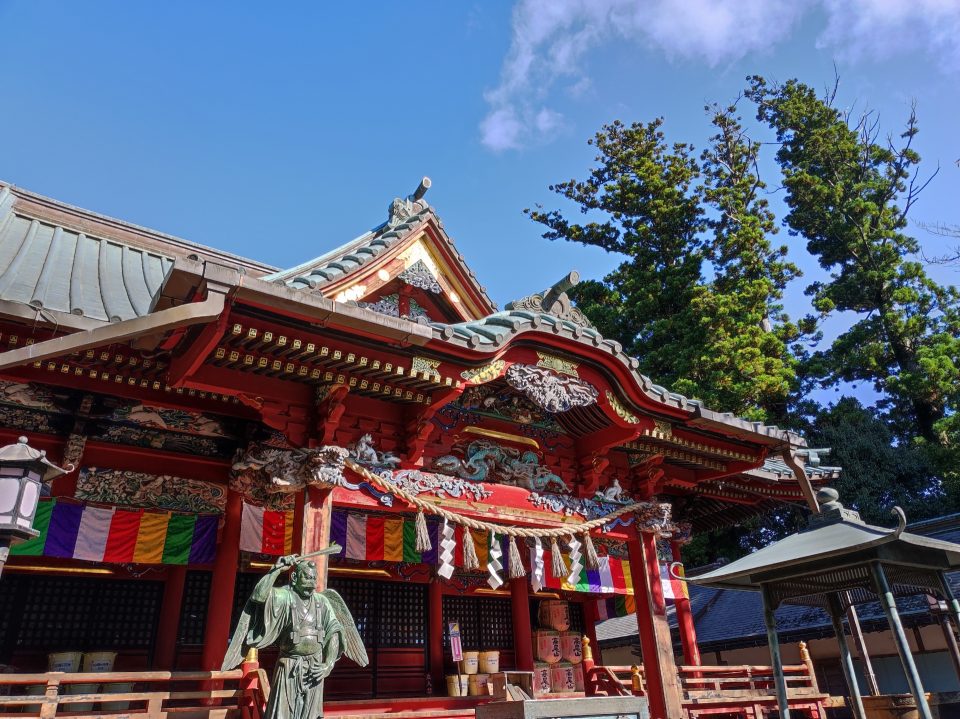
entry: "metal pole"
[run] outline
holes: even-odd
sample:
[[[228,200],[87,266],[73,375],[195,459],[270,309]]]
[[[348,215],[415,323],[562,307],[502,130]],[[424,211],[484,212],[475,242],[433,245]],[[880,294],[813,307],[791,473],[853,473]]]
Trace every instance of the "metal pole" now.
[[[876,696],[880,694],[874,670],[865,643],[856,609],[847,597],[847,608],[846,613],[851,635],[862,662],[867,688],[871,696]],[[791,470],[803,493],[812,514],[819,514],[821,509],[811,482],[804,467],[798,460],[792,449],[784,448],[781,453],[783,460]]]
[[[10,538],[6,536],[0,536],[0,576],[9,556],[10,546]]]
[[[764,617],[771,656],[778,706],[781,719],[790,719],[790,714],[787,694],[787,690],[776,627],[773,604],[768,585],[762,585],[762,592]],[[923,719],[930,719],[928,716]]]
[[[861,626],[855,606],[851,603],[849,593],[847,593],[847,606],[846,615],[851,635],[863,666],[864,676],[868,692],[872,696],[879,696],[880,692],[876,677],[869,654],[866,647]]]
[[[960,603],[955,596],[944,572],[940,570],[937,574],[941,589],[947,608],[947,613],[942,618],[944,632],[955,666],[956,671],[960,679],[960,651],[958,651],[957,642],[950,619],[956,624],[958,630],[960,630]]]
[[[904,631],[893,595],[882,567],[879,562],[873,562],[871,568],[875,589],[886,614],[908,683],[917,703],[917,708],[922,719],[932,719],[931,711],[927,701],[920,677],[913,658],[911,649]]]
[[[837,594],[831,594],[827,596],[828,604],[828,610],[838,642],[842,667],[850,693],[851,702],[854,716],[858,719],[866,719],[866,716],[850,650],[846,640],[842,621],[843,609]]]

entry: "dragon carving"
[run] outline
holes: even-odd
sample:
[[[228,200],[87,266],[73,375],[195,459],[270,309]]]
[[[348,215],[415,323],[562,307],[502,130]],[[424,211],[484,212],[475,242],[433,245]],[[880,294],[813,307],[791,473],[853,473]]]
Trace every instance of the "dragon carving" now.
[[[569,493],[569,489],[560,477],[541,464],[538,455],[532,451],[521,451],[513,448],[503,447],[485,440],[478,440],[468,444],[464,460],[454,455],[445,455],[436,459],[433,464],[434,469],[475,482],[487,482],[492,480],[538,492]]]

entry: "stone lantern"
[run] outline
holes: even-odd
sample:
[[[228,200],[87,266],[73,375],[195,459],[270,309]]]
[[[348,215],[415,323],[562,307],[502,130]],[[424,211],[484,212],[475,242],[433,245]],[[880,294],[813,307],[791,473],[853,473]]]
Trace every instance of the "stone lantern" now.
[[[29,447],[26,437],[20,437],[17,443],[0,448],[0,573],[6,561],[11,544],[35,537],[39,534],[31,527],[41,494],[43,482],[64,474],[65,470],[47,461],[46,452]]]

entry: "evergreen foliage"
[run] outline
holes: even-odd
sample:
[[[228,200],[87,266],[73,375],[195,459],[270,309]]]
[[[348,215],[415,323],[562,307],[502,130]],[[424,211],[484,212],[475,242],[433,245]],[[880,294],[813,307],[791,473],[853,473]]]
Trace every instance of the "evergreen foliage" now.
[[[832,461],[845,469],[837,486],[844,502],[875,523],[888,523],[890,506],[900,504],[915,520],[960,506],[960,294],[955,287],[936,284],[917,259],[919,244],[907,231],[909,211],[925,183],[918,178],[920,158],[911,145],[919,127],[912,111],[900,136],[881,140],[878,120],[869,112],[855,117],[834,108],[835,90],[822,96],[796,79],[777,85],[755,75],[737,104],[707,108],[714,133],[699,156],[691,145],[666,141],[662,119],[628,125],[618,121],[605,126],[588,142],[598,150],[586,180],[574,179],[549,187],[583,215],[579,222],[558,208],[525,210],[551,240],[562,239],[600,247],[624,259],[609,275],[576,287],[575,300],[603,334],[619,341],[652,379],[716,409],[804,429],[812,445],[833,447]],[[780,306],[785,288],[800,275],[785,246],[774,242],[778,227],[757,167],[764,145],[748,136],[737,107],[744,100],[752,104],[760,124],[776,133],[775,158],[782,174],[786,212],[782,222],[830,276],[807,287],[815,314],[792,322]],[[705,538],[691,547],[688,558],[703,561],[755,547],[796,529],[803,512],[789,505],[778,515]],[[868,382],[881,397],[873,409],[848,396],[824,408],[805,396],[814,388],[843,390],[858,381]],[[848,325],[828,346],[820,347],[819,326],[833,315]]]

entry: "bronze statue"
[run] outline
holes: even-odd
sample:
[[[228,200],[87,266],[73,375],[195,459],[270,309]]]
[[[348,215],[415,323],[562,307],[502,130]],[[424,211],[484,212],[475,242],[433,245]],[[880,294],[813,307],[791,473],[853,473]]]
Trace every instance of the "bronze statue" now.
[[[324,550],[302,557],[291,555],[280,557],[272,568],[256,585],[242,612],[223,663],[224,671],[240,665],[247,648],[258,649],[276,644],[280,650],[264,719],[317,719],[323,716],[323,684],[338,659],[344,654],[362,667],[367,665],[368,657],[349,611],[340,595],[334,590],[316,591],[316,567],[306,557],[339,552],[339,545],[332,545]],[[274,587],[278,575],[292,567],[289,586]]]

